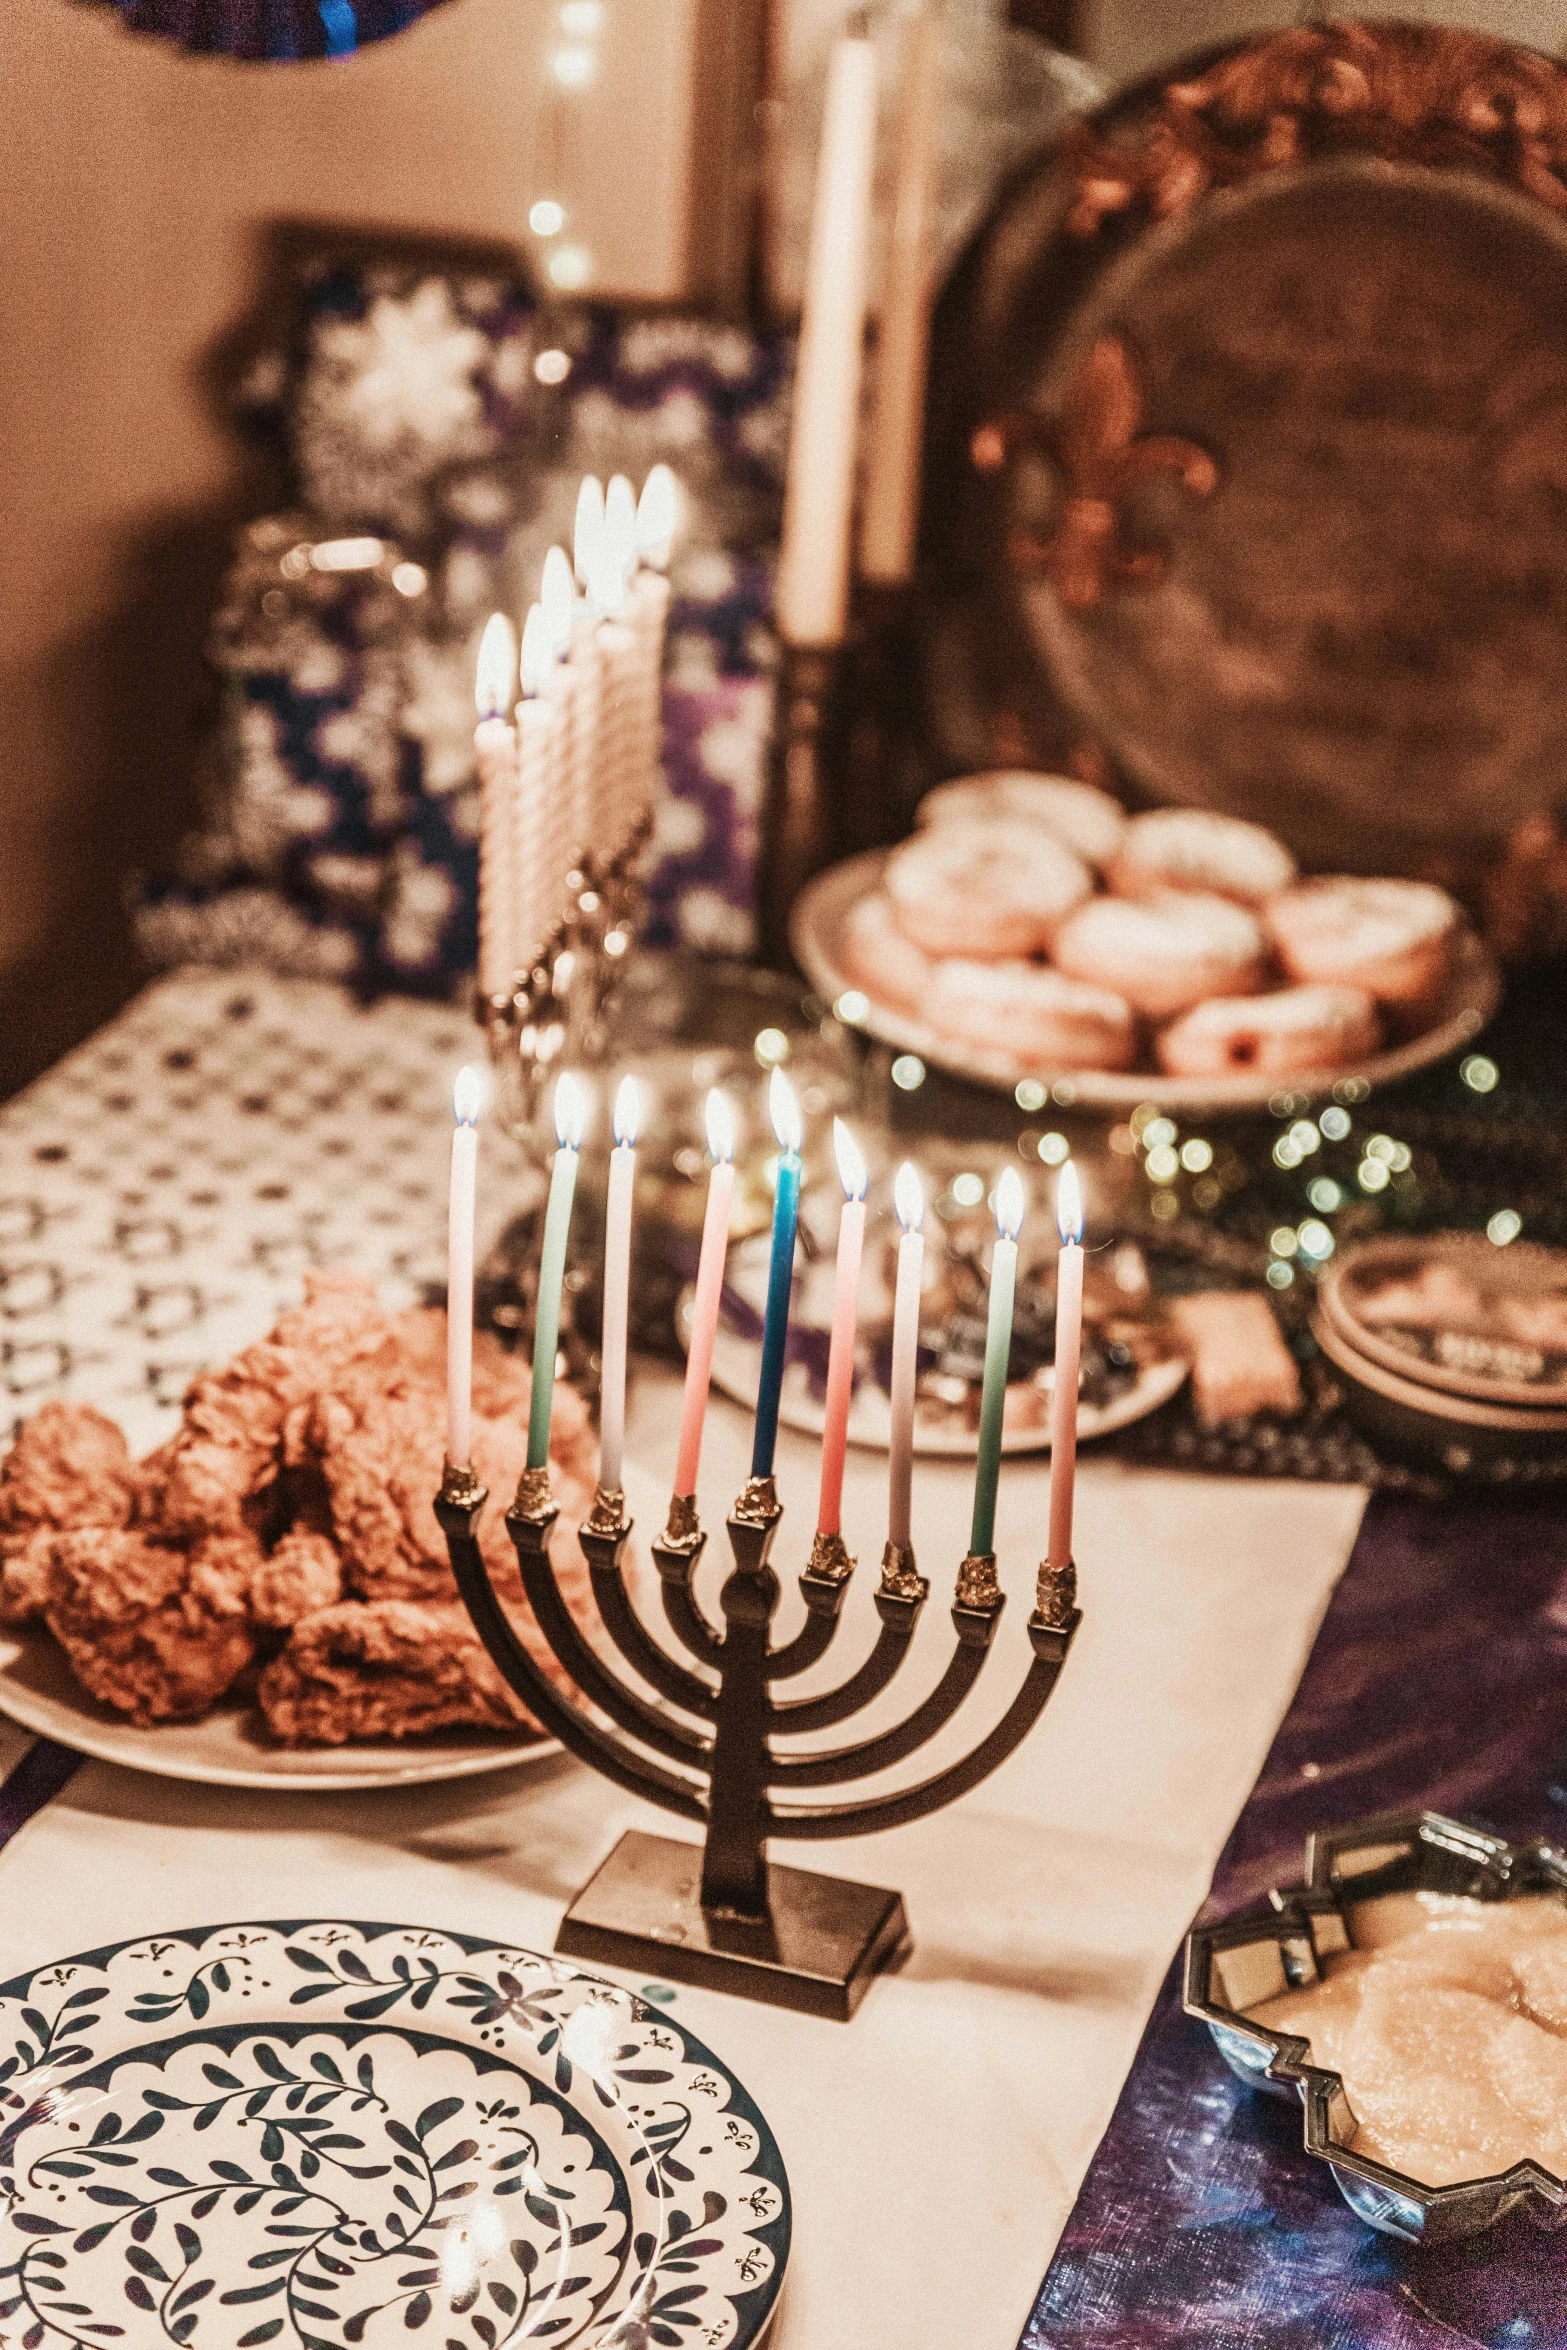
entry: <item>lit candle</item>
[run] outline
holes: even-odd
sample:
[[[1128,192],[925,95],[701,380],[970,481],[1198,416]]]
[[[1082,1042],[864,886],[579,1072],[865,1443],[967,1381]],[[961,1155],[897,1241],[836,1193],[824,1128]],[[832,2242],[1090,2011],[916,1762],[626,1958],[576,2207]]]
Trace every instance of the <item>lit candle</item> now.
[[[1056,1211],[1061,1244],[1057,1267],[1057,1281],[1048,1566],[1059,1570],[1071,1563],[1084,1262],[1081,1240],[1083,1224],[1079,1184],[1074,1164],[1069,1157],[1062,1167],[1058,1183]]]
[[[909,580],[914,566],[928,363],[930,283],[930,224],[934,202],[942,36],[941,0],[932,0],[913,21],[907,33],[896,153],[897,163],[877,345],[876,387],[861,540],[861,566],[866,579],[893,584]]]
[[[678,489],[670,467],[658,464],[648,473],[635,515],[635,545],[641,565],[632,583],[628,617],[638,644],[638,693],[636,761],[638,799],[651,799],[656,789],[662,757],[662,673],[672,586],[666,575],[678,512]]]
[[[622,474],[611,477],[604,496],[604,521],[605,543],[611,558],[619,567],[624,581],[629,584],[637,563],[637,499],[629,478]]]
[[[586,838],[612,855],[628,828],[637,787],[635,774],[638,690],[638,650],[636,636],[626,623],[627,585],[622,556],[606,523],[599,537],[588,584],[588,606],[597,621],[594,632],[602,679],[602,701]]]
[[[545,615],[537,602],[529,610],[522,635],[520,670],[523,698],[517,706],[518,784],[514,819],[517,963],[530,966],[558,912],[559,884],[549,869],[548,852],[551,812],[559,803],[562,785],[562,713],[548,690],[555,665]]]
[[[875,50],[868,36],[838,39],[831,53],[794,389],[777,598],[778,629],[787,642],[823,646],[842,641],[847,615],[849,549],[866,296],[866,258],[874,160],[877,98]]]
[[[802,1125],[798,1102],[780,1067],[773,1068],[769,1098],[770,1118],[779,1144],[771,1252],[762,1345],[762,1355],[751,1469],[753,1479],[772,1475],[790,1304],[801,1176]]]
[[[586,1106],[581,1086],[569,1073],[558,1078],[553,1102],[558,1143],[548,1196],[537,1291],[527,1466],[536,1470],[547,1466],[566,1251]]]
[[[734,1119],[732,1107],[723,1092],[713,1088],[706,1097],[706,1134],[712,1162],[697,1276],[674,1485],[675,1495],[694,1498],[726,1263],[734,1179]]]
[[[560,714],[560,748],[539,858],[550,921],[557,919],[565,903],[565,879],[575,851],[576,778],[580,764],[586,772],[592,757],[591,724],[596,708],[596,666],[591,680],[585,681],[582,663],[571,657],[578,606],[571,561],[560,546],[551,547],[544,561],[539,598],[552,659],[544,694]]]
[[[889,1472],[889,1542],[904,1550],[912,1546],[911,1498],[916,1384],[924,1246],[922,1230],[924,1199],[916,1168],[907,1161],[900,1167],[894,1186],[895,1207],[902,1230],[898,1252],[890,1381],[891,1422]]]
[[[603,710],[603,665],[599,645],[598,616],[586,601],[575,608],[570,644],[570,658],[577,673],[577,722],[572,741],[568,819],[570,853],[581,853],[591,842],[601,749]],[[601,565],[604,530],[603,492],[595,476],[586,477],[580,487],[574,527],[573,560],[576,577],[590,594],[595,570]]]
[[[834,1119],[834,1148],[845,1199],[841,1212],[836,1260],[834,1307],[828,1360],[817,1532],[823,1534],[839,1533],[847,1438],[847,1421],[851,1402],[865,1218],[866,1165],[854,1137],[841,1119]]]
[[[447,1461],[454,1467],[468,1467],[471,1459],[472,1411],[472,1346],[474,1290],[474,1241],[477,1126],[483,1084],[477,1070],[466,1065],[458,1072],[453,1091],[454,1126],[450,1168],[447,1303]]]
[[[1007,1167],[997,1182],[994,1199],[997,1233],[992,1262],[970,1549],[971,1556],[982,1557],[993,1552],[995,1514],[1000,1462],[1002,1428],[1014,1304],[1018,1234],[1024,1214],[1024,1191],[1016,1168]]]
[[[508,994],[515,976],[514,942],[516,907],[513,816],[517,789],[517,743],[515,731],[505,714],[511,703],[518,672],[517,640],[505,615],[496,612],[485,626],[478,657],[475,691],[478,720],[475,733],[475,756],[480,785],[480,828],[479,977],[484,996]]]
[[[640,1096],[636,1078],[627,1075],[617,1090],[613,1115],[614,1149],[611,1154],[607,1199],[601,1358],[600,1454],[599,1489],[610,1494],[622,1488],[628,1333],[631,1236]]]

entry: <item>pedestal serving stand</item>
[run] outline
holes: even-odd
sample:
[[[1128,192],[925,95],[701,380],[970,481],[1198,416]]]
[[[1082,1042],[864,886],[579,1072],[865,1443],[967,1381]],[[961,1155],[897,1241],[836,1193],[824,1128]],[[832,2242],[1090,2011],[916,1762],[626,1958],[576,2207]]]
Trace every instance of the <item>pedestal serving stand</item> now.
[[[881,1630],[866,1660],[825,1695],[790,1700],[773,1691],[821,1660],[834,1643],[853,1562],[839,1536],[817,1536],[799,1585],[807,1616],[800,1632],[776,1646],[770,1633],[781,1590],[770,1556],[783,1513],[772,1477],[752,1478],[727,1520],[733,1567],[720,1592],[721,1630],[707,1618],[692,1583],[706,1541],[692,1497],[675,1497],[664,1533],[653,1545],[665,1617],[690,1666],[652,1637],[627,1588],[622,1565],[632,1528],[621,1491],[601,1492],[579,1536],[599,1614],[614,1647],[664,1703],[652,1705],[595,1653],[570,1613],[550,1565],[550,1540],[557,1513],[546,1470],[525,1470],[506,1520],[538,1626],[579,1694],[563,1694],[528,1654],[493,1587],[475,1532],[488,1495],[470,1471],[449,1466],[435,1504],[461,1593],[487,1650],[510,1685],[572,1753],[619,1785],[706,1829],[703,1845],[628,1831],[567,1911],[555,1947],[568,1955],[630,1967],[841,2020],[850,2018],[874,1975],[909,1943],[901,1894],[768,1862],[767,1840],[836,1839],[903,1824],[934,1812],[975,1786],[1023,1741],[1050,1697],[1079,1623],[1074,1570],[1041,1568],[1028,1630],[1034,1659],[1002,1718],[965,1756],[906,1789],[812,1807],[787,1800],[796,1790],[849,1785],[899,1764],[950,1722],[981,1677],[1004,1604],[993,1553],[962,1560],[952,1610],[956,1642],[937,1687],[893,1728],[845,1745],[799,1749],[794,1740],[848,1721],[890,1684],[908,1654],[929,1587],[910,1551],[888,1544],[875,1597]]]

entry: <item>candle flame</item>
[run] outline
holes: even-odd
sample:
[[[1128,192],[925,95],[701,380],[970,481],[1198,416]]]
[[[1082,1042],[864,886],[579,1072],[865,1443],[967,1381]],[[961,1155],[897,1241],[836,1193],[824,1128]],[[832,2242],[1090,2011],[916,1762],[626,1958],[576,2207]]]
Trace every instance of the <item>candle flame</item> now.
[[[516,639],[510,623],[504,614],[497,612],[488,620],[481,640],[476,671],[475,700],[480,719],[502,716],[508,708],[517,676],[518,656]]]
[[[552,652],[556,658],[563,657],[569,648],[576,606],[576,597],[571,564],[563,548],[557,545],[551,547],[544,561],[539,598],[543,610]]]
[[[596,476],[590,475],[584,478],[579,490],[575,518],[573,552],[576,575],[584,585],[588,584],[604,528],[604,498],[601,485]]]
[[[585,1124],[587,1104],[584,1090],[578,1080],[569,1073],[564,1073],[557,1081],[554,1097],[554,1122],[560,1147],[576,1150],[580,1147]]]
[[[637,508],[636,525],[637,550],[645,562],[659,570],[667,568],[678,518],[679,494],[677,479],[670,467],[662,463],[654,466],[647,476]]]
[[[1056,1212],[1059,1233],[1063,1245],[1082,1241],[1083,1215],[1079,1179],[1073,1162],[1069,1157],[1062,1165],[1057,1187]]]
[[[471,1065],[464,1065],[457,1074],[453,1089],[453,1109],[456,1122],[463,1125],[473,1126],[477,1124],[483,1097],[483,1081],[479,1071]]]
[[[735,1143],[735,1116],[733,1106],[721,1089],[713,1088],[708,1092],[705,1108],[705,1123],[709,1155],[716,1162],[727,1162],[733,1158]]]
[[[905,1161],[899,1168],[894,1185],[894,1203],[899,1221],[905,1232],[918,1232],[922,1226],[925,1206],[922,1185],[917,1171],[912,1162]]]
[[[769,1111],[774,1133],[781,1148],[787,1153],[798,1153],[803,1139],[803,1125],[798,1101],[780,1066],[774,1066],[769,1089]]]
[[[641,1090],[635,1077],[629,1074],[621,1080],[616,1094],[612,1119],[614,1138],[617,1146],[630,1146],[635,1144],[639,1128],[641,1115]]]
[[[867,1182],[867,1170],[863,1155],[852,1132],[842,1119],[834,1117],[834,1150],[841,1183],[847,1199],[855,1202],[864,1198]]]
[[[520,673],[522,690],[525,695],[536,696],[546,689],[554,668],[555,659],[546,618],[541,603],[535,603],[529,608],[522,634],[520,657]]]
[[[629,579],[635,570],[637,561],[637,503],[630,479],[618,473],[609,482],[605,495],[605,535],[609,556],[624,578]]]
[[[1016,1240],[1024,1217],[1025,1197],[1021,1178],[1016,1168],[1008,1166],[1002,1173],[995,1188],[994,1207],[998,1233],[1003,1239]]]

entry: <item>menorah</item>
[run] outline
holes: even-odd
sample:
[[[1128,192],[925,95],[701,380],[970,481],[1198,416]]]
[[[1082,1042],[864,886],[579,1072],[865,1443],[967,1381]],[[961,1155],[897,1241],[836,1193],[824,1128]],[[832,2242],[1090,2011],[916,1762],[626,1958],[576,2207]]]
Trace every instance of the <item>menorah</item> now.
[[[956,1642],[937,1686],[894,1727],[845,1745],[798,1749],[792,1741],[846,1723],[891,1685],[909,1654],[930,1587],[909,1547],[888,1541],[875,1600],[881,1628],[866,1658],[835,1687],[813,1697],[774,1695],[832,1650],[854,1561],[839,1534],[817,1535],[799,1583],[806,1619],[793,1638],[772,1642],[781,1584],[770,1560],[783,1512],[771,1474],[750,1478],[726,1522],[734,1565],[719,1594],[722,1630],[709,1619],[693,1584],[706,1541],[693,1496],[676,1495],[654,1553],[665,1620],[689,1664],[654,1637],[627,1586],[624,1561],[632,1529],[622,1489],[601,1490],[579,1536],[599,1617],[616,1651],[663,1703],[649,1704],[589,1643],[566,1604],[550,1560],[557,1511],[547,1467],[525,1469],[506,1519],[534,1617],[577,1694],[562,1693],[528,1652],[494,1588],[475,1532],[489,1495],[470,1469],[448,1466],[435,1506],[461,1593],[487,1651],[511,1687],[569,1751],[616,1784],[706,1829],[702,1846],[629,1830],[568,1909],[554,1947],[565,1954],[639,1969],[844,2021],[851,2016],[874,1976],[909,1945],[909,1925],[900,1893],[769,1862],[768,1841],[851,1837],[925,1818],[975,1787],[1022,1743],[1050,1697],[1080,1621],[1074,1568],[1041,1566],[1028,1631],[1033,1660],[1003,1716],[963,1757],[906,1787],[855,1801],[803,1806],[787,1799],[797,1790],[848,1786],[904,1762],[953,1720],[980,1680],[1005,1603],[993,1551],[963,1558],[951,1613]]]
[[[621,841],[607,852],[580,850],[566,879],[566,896],[557,919],[503,994],[477,996],[475,1010],[485,1032],[488,1055],[501,1088],[502,1113],[514,1134],[531,1139],[538,1121],[543,1087],[563,1062],[590,1068],[604,1059],[606,1012],[613,987],[642,923],[645,888],[643,859],[652,828],[651,808],[639,809]]]

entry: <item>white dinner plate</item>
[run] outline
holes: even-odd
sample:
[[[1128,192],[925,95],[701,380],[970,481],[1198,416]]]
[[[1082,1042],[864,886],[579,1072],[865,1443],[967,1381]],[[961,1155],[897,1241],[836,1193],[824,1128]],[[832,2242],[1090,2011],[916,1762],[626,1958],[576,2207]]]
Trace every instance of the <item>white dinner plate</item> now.
[[[20,2345],[135,2350],[311,2350],[487,2350],[548,2342],[557,2350],[756,2350],[774,2311],[791,2240],[790,2198],[781,2155],[763,2115],[727,2067],[658,2005],[556,1958],[433,1928],[314,1919],[176,1929],[43,1966],[0,1986],[0,2135],[8,2160],[0,2211],[0,2328]]]
[[[1348,1082],[1374,1089],[1451,1057],[1471,1043],[1496,1010],[1501,991],[1500,971],[1490,951],[1472,931],[1461,932],[1445,996],[1431,1027],[1415,1038],[1342,1067],[1284,1077],[1247,1072],[1207,1079],[1181,1078],[1154,1071],[1056,1070],[1017,1058],[1003,1046],[970,1046],[925,1026],[902,1009],[878,1002],[846,968],[842,951],[843,928],[855,904],[879,886],[889,851],[877,850],[857,856],[816,877],[800,895],[791,918],[790,937],[799,964],[819,992],[848,1020],[841,998],[856,999],[850,1024],[939,1068],[1009,1092],[1026,1077],[1048,1081],[1056,1104],[1122,1115],[1150,1102],[1176,1114],[1201,1115],[1260,1108],[1284,1092],[1302,1105]]]

